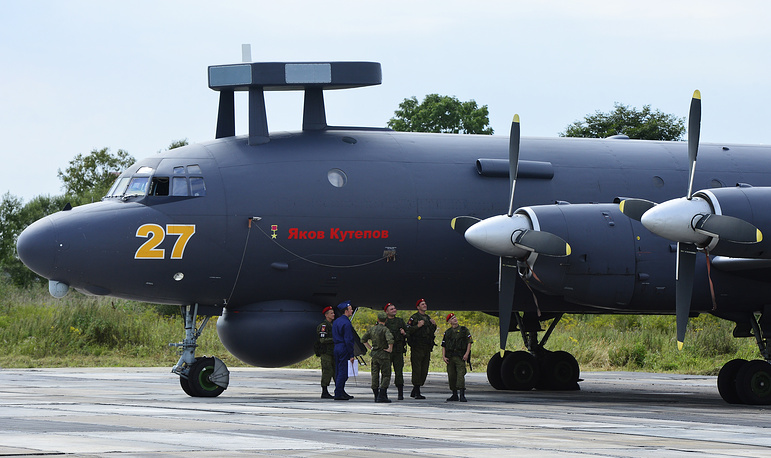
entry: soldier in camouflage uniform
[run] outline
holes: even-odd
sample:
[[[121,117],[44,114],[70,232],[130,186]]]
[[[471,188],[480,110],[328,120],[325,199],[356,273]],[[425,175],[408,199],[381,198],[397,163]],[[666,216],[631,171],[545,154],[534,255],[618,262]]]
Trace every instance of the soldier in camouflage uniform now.
[[[447,369],[449,385],[452,395],[447,401],[454,401],[467,402],[465,395],[465,385],[466,363],[470,357],[470,352],[473,341],[469,331],[465,326],[459,326],[457,318],[453,312],[447,315],[446,321],[452,326],[445,331],[442,343],[442,354],[443,360],[447,365]],[[460,396],[457,395],[460,390]]]
[[[385,325],[394,337],[394,346],[391,355],[395,384],[398,391],[398,400],[404,400],[403,391],[404,381],[403,377],[404,357],[406,350],[406,324],[403,319],[396,317],[397,309],[393,304],[389,303],[384,307],[387,317]]]
[[[425,299],[419,299],[416,304],[417,312],[410,317],[408,321],[406,330],[408,342],[411,348],[412,379],[413,389],[410,397],[417,399],[426,399],[420,392],[420,387],[424,384],[428,374],[431,352],[434,345],[435,347],[434,337],[437,326],[435,321],[426,314],[427,306]]]
[[[392,334],[385,325],[387,317],[386,313],[380,312],[377,317],[378,323],[374,326],[367,330],[361,340],[371,351],[371,376],[372,380],[371,385],[374,396],[375,402],[384,403],[391,403],[387,396],[387,389],[390,383],[391,371],[391,357],[390,355],[393,350],[394,339]],[[372,344],[368,343],[371,339]]]
[[[320,357],[322,374],[321,377],[322,399],[332,399],[333,397],[328,390],[329,383],[335,376],[334,344],[332,334],[332,322],[335,318],[335,314],[333,308],[328,306],[322,311],[326,319],[317,326],[317,332],[316,355]]]

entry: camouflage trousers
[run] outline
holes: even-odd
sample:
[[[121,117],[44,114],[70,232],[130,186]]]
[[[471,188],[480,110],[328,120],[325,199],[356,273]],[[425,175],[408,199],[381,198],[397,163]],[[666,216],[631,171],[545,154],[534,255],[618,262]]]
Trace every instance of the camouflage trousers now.
[[[452,356],[448,358],[447,369],[449,388],[453,391],[460,389],[465,389],[466,362],[459,356]]]
[[[320,358],[321,360],[321,368],[322,372],[321,379],[321,386],[326,387],[330,385],[330,381],[335,378],[335,359],[333,354],[321,354]]]
[[[373,389],[386,389],[390,386],[391,372],[391,355],[387,352],[382,350],[377,352],[373,352],[370,364],[371,366],[371,380],[372,378],[371,387]]]

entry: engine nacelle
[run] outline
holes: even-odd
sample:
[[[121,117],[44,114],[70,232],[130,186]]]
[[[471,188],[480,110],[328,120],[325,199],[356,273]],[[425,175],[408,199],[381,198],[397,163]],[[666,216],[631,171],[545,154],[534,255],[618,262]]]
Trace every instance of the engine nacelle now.
[[[220,340],[228,351],[240,360],[252,365],[262,367],[280,367],[294,364],[313,355],[313,345],[316,338],[315,328],[323,319],[320,307],[310,303],[288,300],[279,300],[258,303],[237,307],[227,307],[217,322],[217,329]]]
[[[629,304],[633,296],[635,284],[635,258],[636,242],[631,220],[622,214],[616,204],[566,204],[556,205],[525,207],[518,209],[517,213],[529,215],[534,227],[561,237],[571,245],[572,252],[571,256],[560,258],[533,255],[527,260],[533,269],[527,276],[529,285],[547,294],[562,296],[570,302],[612,309]]]
[[[705,248],[712,253],[730,257],[755,258],[771,258],[771,187],[734,187],[732,188],[718,188],[699,191],[693,195],[703,198],[709,202],[715,214],[730,216],[741,219],[753,225],[763,233],[764,239],[758,243],[748,244],[736,243],[723,240],[714,240]]]

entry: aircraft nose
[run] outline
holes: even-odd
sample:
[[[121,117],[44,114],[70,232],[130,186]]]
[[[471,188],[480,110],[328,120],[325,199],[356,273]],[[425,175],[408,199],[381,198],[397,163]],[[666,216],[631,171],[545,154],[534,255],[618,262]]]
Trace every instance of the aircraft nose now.
[[[29,269],[42,276],[49,279],[54,276],[57,247],[57,232],[53,222],[47,217],[37,221],[26,228],[19,236],[17,242],[17,252],[20,259]]]

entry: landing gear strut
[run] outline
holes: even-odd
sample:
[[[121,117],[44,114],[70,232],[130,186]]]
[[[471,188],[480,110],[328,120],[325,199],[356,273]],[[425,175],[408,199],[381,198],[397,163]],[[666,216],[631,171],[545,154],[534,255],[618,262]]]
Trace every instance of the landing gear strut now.
[[[749,314],[746,318],[749,322],[761,354],[762,360],[747,361],[742,359],[734,359],[725,364],[719,373],[717,383],[719,393],[724,400],[731,404],[766,405],[771,405],[771,351],[768,344],[768,339],[763,332],[763,328],[771,325],[771,307],[767,306],[760,318],[753,314]],[[737,329],[742,328],[743,323],[737,321]]]
[[[529,351],[506,351],[503,356],[495,354],[488,363],[487,372],[488,380],[493,388],[523,391],[530,390],[534,388],[556,390],[577,390],[580,372],[579,366],[576,360],[570,353],[563,351],[552,352],[544,348],[547,341],[563,314],[557,314],[541,340],[538,340],[538,332],[542,331],[538,317],[527,313],[522,316],[518,313],[514,313],[518,328],[521,332],[524,344]]]
[[[196,327],[198,312],[198,304],[194,306],[182,306],[182,312],[185,323],[185,338],[182,343],[169,344],[180,348],[180,358],[176,365],[172,368],[172,372],[180,376],[180,384],[185,393],[193,397],[215,397],[220,395],[227,387],[229,383],[229,372],[225,364],[219,359],[215,357],[195,357],[195,350],[197,346],[197,340],[208,322],[210,316],[204,316],[200,327]]]

